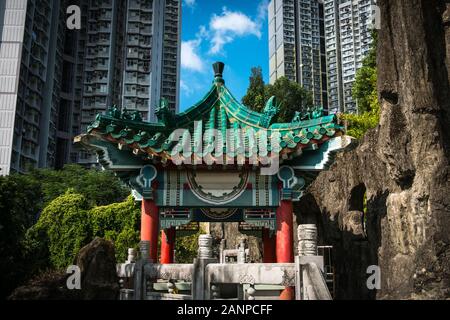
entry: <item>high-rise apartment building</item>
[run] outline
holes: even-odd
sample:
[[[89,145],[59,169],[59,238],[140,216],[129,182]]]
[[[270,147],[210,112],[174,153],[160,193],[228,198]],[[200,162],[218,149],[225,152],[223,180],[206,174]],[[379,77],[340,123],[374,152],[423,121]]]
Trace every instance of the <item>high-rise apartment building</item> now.
[[[328,103],[326,79],[325,40],[324,35],[323,12],[323,4],[317,0],[272,0],[269,5],[269,35],[270,83],[274,83],[276,79],[284,76],[292,81],[296,81],[313,94],[313,100],[315,105],[327,107]]]
[[[167,98],[171,108],[175,111],[179,103],[178,85],[179,81],[179,68],[181,21],[180,17],[181,11],[181,0],[128,0],[127,14],[125,20],[125,47],[122,96],[123,106],[129,109],[135,109],[141,111],[144,117],[155,121],[154,107],[158,104],[161,97]]]
[[[162,97],[168,99],[170,107],[174,112],[178,111],[179,98],[181,15],[181,0],[81,0],[84,8],[83,12],[85,25],[80,33],[80,48],[84,48],[84,59],[79,66],[79,71],[83,70],[83,81],[80,128],[83,133],[94,120],[95,115],[114,105],[120,106],[127,109],[140,111],[144,119],[156,120],[154,111]],[[86,152],[81,152],[76,162],[87,165],[96,163],[95,156]],[[71,156],[75,160],[77,153]]]
[[[371,25],[374,19],[375,11],[375,0],[272,0],[269,5],[269,66],[271,83],[282,76],[299,83],[307,90],[312,91],[315,105],[322,105],[331,112],[357,112],[357,101],[353,101],[352,94],[352,89],[357,70],[362,66],[362,61],[370,48],[371,40]]]
[[[371,26],[375,18],[375,0],[324,0],[324,14],[327,62],[328,78],[328,86],[329,108],[330,112],[357,112],[357,102],[352,99],[352,89],[357,70],[362,66],[362,61],[370,49],[371,41]]]
[[[0,174],[4,175],[12,172],[24,172],[30,167],[55,167],[57,162],[58,136],[64,133],[58,129],[61,125],[58,117],[62,87],[62,82],[65,28],[61,20],[65,14],[64,1],[54,0],[2,0],[0,4],[0,128]]]
[[[5,0],[0,2],[0,175],[12,172],[24,172],[30,167],[61,167],[67,163],[74,162],[88,165],[96,163],[96,157],[73,148],[73,137],[85,131],[87,126],[94,121],[95,115],[114,105],[132,110],[139,110],[144,118],[155,120],[154,110],[161,98],[167,98],[172,111],[178,112],[181,16],[181,0]],[[67,14],[66,10],[69,5],[78,5],[81,10],[81,30],[69,30],[66,25]]]

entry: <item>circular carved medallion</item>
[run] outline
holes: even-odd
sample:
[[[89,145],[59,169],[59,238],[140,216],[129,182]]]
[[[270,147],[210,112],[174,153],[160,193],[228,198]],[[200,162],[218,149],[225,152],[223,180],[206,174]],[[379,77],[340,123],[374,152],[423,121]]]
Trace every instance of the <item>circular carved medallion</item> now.
[[[209,171],[206,170],[202,171],[188,171],[187,175],[190,188],[196,197],[205,202],[215,205],[223,205],[231,202],[239,197],[246,190],[249,176],[248,171]]]

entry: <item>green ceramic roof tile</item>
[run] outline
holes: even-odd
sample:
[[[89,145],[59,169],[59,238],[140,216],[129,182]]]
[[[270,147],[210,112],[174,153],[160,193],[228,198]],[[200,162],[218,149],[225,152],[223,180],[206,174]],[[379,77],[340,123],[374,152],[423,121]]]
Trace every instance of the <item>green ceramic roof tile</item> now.
[[[267,151],[295,154],[299,148],[308,148],[313,142],[317,144],[343,133],[343,128],[339,126],[335,115],[322,116],[320,107],[305,114],[297,113],[291,123],[270,124],[278,109],[274,98],[269,99],[262,113],[252,111],[236,100],[227,88],[221,76],[217,75],[210,90],[197,104],[185,111],[176,115],[169,111],[167,100],[163,99],[156,111],[158,118],[158,123],[144,122],[136,112],[121,111],[114,107],[105,114],[99,115],[88,129],[88,133],[110,142],[128,146],[133,149],[138,149],[145,154],[157,155],[161,158],[168,158],[175,152],[186,151],[185,156],[190,156],[192,152],[202,156],[213,152],[217,141],[208,129],[213,129],[219,132],[218,142],[223,143],[223,149],[215,152],[215,156],[222,156],[226,150],[228,156],[244,155],[248,158],[256,155],[267,156],[267,152],[260,148],[259,140],[261,135],[266,135],[269,139],[267,143]],[[270,144],[270,138],[272,134],[280,134],[280,146]],[[187,129],[177,142],[173,133],[177,129]],[[196,141],[204,144],[190,142],[190,135]],[[238,129],[245,129],[244,133],[238,134]],[[258,138],[254,137],[252,133],[256,133]]]

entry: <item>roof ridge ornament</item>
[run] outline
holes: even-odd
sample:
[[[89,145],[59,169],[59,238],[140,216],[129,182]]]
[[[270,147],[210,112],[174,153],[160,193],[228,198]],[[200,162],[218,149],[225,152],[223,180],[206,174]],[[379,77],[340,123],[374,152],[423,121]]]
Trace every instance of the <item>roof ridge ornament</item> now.
[[[142,117],[140,112],[137,110],[128,110],[127,108],[123,108],[123,110],[120,110],[116,105],[111,106],[106,112],[106,115],[116,119],[125,120],[130,120],[139,122],[142,121]],[[97,114],[97,120],[101,119],[101,114]]]
[[[265,128],[269,127],[274,116],[278,113],[279,109],[277,104],[276,101],[276,97],[272,96],[267,102],[264,108],[260,118],[259,125]]]
[[[316,106],[314,107],[307,107],[306,110],[302,111],[296,111],[294,116],[291,122],[291,124],[295,124],[297,125],[301,123],[301,121],[313,120],[318,119],[324,116],[324,110],[322,106]]]
[[[169,104],[167,98],[161,98],[160,103],[159,101],[159,106],[156,108],[155,113],[158,119],[159,123],[161,123],[168,127],[170,127],[174,124],[174,120],[175,116],[171,109],[170,111]]]
[[[214,78],[214,83],[219,84],[224,84],[223,73],[225,66],[226,65],[222,62],[218,61],[213,64],[214,75],[215,79]]]

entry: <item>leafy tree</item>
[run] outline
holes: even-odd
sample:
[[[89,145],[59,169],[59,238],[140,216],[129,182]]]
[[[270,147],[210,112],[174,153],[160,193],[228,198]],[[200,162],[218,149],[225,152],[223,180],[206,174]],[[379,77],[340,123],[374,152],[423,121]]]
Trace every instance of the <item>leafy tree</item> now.
[[[308,107],[312,107],[313,105],[312,93],[307,91],[299,84],[297,82],[291,81],[285,77],[278,78],[273,85],[270,84],[266,86],[266,96],[270,97],[275,96],[278,104],[280,105],[280,109],[275,120],[278,122],[291,122],[295,115],[295,111],[305,111]]]
[[[342,119],[347,122],[347,134],[355,138],[359,139],[363,137],[368,130],[374,128],[378,125],[379,121],[379,106],[374,106],[375,109],[371,110],[371,111],[360,114],[345,114],[341,115]]]
[[[127,257],[127,248],[133,248],[137,249],[140,240],[140,236],[139,232],[140,228],[140,208],[131,196],[124,202],[116,203],[106,206],[92,208],[89,213],[90,221],[93,231],[93,237],[100,237],[112,241],[115,245],[117,261],[125,261]]]
[[[92,238],[90,227],[89,209],[96,205],[106,205],[111,203],[123,201],[131,192],[111,172],[95,170],[89,170],[77,165],[68,165],[62,170],[57,171],[49,169],[33,169],[27,174],[23,175],[15,174],[5,177],[0,177],[0,256],[0,281],[1,285],[0,298],[5,297],[16,287],[37,270],[41,270],[51,267],[58,267],[67,263],[78,250]],[[136,238],[136,229],[129,226],[117,231],[118,247]],[[40,216],[39,223],[33,227]],[[71,195],[65,194],[69,190]],[[63,199],[57,198],[64,195]]]
[[[354,84],[352,90],[353,99],[358,102],[358,114],[347,114],[341,115],[341,119],[347,123],[348,127],[347,134],[348,134],[358,139],[362,138],[367,131],[377,126],[379,122],[380,114],[380,109],[378,100],[377,83],[376,53],[377,43],[377,35],[376,31],[372,31],[373,39],[372,46],[368,54],[363,61],[363,66],[357,72]]]
[[[25,232],[35,221],[36,215],[39,210],[36,200],[41,197],[41,193],[39,184],[33,181],[29,181],[22,176],[18,175],[12,175],[5,177],[0,177],[0,280],[0,299],[7,296],[25,277],[27,272],[27,264],[24,255],[22,244]]]
[[[246,94],[242,99],[242,103],[251,109],[260,112],[262,111],[267,101],[271,96],[275,96],[280,109],[274,121],[277,122],[290,122],[295,115],[295,111],[303,111],[313,106],[312,93],[308,92],[299,84],[284,77],[277,79],[274,84],[265,84],[262,75],[262,71],[260,67],[255,67],[251,69],[250,84]]]
[[[364,58],[362,67],[357,71],[354,84],[352,89],[352,93],[354,100],[358,102],[358,109],[359,113],[369,112],[373,110],[373,106],[378,99],[377,96],[377,79],[376,56],[376,50],[377,46],[378,38],[376,31],[372,33],[373,40],[371,48],[369,52],[365,58]]]
[[[63,194],[70,188],[84,196],[91,206],[98,205],[106,205],[117,202],[123,201],[130,193],[129,189],[110,171],[103,171],[92,169],[86,169],[78,165],[66,165],[63,170],[41,169],[34,169],[26,176],[31,180],[40,181],[43,194],[42,202],[43,207],[54,199]]]
[[[96,237],[101,237],[111,241],[115,244],[117,261],[123,261],[127,258],[127,248],[137,248],[139,241],[139,209],[132,197],[121,203],[117,203],[106,206],[90,208],[87,200],[83,195],[75,193],[69,189],[65,194],[52,201],[44,210],[37,224],[27,231],[26,243],[30,259],[35,261],[35,270],[44,270],[48,268],[59,269],[64,268],[71,264],[81,248],[89,243]]]
[[[260,66],[251,68],[251,75],[249,79],[250,84],[246,95],[242,98],[242,103],[253,110],[259,111],[263,109],[267,99],[266,92],[266,87],[263,79],[262,72],[262,68]]]
[[[57,269],[65,268],[72,263],[78,251],[92,239],[92,232],[88,212],[89,206],[86,198],[82,195],[74,193],[72,189],[54,200],[44,209],[36,225],[28,230],[26,236],[26,249],[31,262],[34,260],[34,272],[45,269],[49,267]]]

